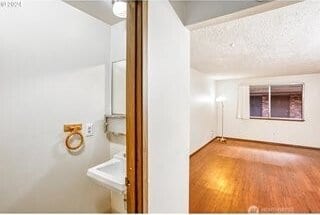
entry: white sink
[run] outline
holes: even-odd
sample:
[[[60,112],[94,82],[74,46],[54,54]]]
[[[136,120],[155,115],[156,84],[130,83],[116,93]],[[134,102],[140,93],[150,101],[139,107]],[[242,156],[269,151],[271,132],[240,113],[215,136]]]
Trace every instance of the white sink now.
[[[113,191],[118,191],[116,192],[124,193],[126,189],[125,183],[126,167],[126,162],[125,153],[122,152],[115,155],[112,159],[101,164],[91,168],[87,170],[87,175],[100,185]]]

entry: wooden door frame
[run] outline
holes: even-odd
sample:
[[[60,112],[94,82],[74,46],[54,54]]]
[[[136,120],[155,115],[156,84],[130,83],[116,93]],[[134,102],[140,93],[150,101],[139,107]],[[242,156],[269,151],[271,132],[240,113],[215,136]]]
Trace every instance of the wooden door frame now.
[[[148,15],[147,8],[147,1],[128,1],[127,18],[127,64],[126,87],[126,143],[127,165],[127,175],[126,179],[127,191],[127,213],[147,213],[148,211],[147,162],[147,63],[147,19]]]

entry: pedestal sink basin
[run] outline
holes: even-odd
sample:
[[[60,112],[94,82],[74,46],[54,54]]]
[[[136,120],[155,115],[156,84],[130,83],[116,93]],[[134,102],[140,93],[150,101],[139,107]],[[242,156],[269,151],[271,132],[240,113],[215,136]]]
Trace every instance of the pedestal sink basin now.
[[[125,183],[126,169],[126,162],[125,153],[119,153],[115,155],[114,155],[112,159],[105,162],[89,169],[88,168],[87,175],[100,185],[113,191],[124,193],[126,189]]]

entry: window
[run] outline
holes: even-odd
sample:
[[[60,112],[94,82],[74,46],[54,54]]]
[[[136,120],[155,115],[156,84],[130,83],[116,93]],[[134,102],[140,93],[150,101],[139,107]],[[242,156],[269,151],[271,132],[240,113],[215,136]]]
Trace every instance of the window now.
[[[289,85],[270,85],[250,86],[250,118],[257,119],[272,119],[299,120],[303,121],[303,84],[291,84]]]

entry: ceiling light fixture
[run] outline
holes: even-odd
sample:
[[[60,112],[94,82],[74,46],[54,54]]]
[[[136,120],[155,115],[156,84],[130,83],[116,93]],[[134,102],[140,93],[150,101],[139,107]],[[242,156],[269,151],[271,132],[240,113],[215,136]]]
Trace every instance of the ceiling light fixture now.
[[[113,14],[118,17],[121,18],[126,18],[127,16],[127,4],[126,0],[112,0],[113,8]]]

